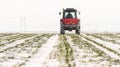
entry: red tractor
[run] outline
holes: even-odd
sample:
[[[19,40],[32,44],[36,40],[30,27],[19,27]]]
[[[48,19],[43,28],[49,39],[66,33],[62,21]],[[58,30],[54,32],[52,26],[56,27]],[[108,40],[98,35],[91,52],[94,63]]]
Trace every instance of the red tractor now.
[[[80,34],[80,19],[77,18],[77,10],[73,8],[65,8],[67,9],[63,9],[63,17],[60,21],[60,34],[65,34],[65,30],[69,30],[70,31],[75,30],[76,34]],[[61,15],[61,12],[58,14]],[[79,14],[81,13],[79,12],[78,12]]]

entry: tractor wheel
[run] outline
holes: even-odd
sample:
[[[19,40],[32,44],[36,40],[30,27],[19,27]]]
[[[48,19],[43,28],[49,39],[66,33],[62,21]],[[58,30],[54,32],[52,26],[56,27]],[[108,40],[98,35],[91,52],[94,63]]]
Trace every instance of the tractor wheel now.
[[[61,27],[60,34],[65,34],[65,30],[62,28]]]
[[[78,29],[80,28],[76,29],[76,34],[78,34],[79,36],[80,32],[80,29]]]

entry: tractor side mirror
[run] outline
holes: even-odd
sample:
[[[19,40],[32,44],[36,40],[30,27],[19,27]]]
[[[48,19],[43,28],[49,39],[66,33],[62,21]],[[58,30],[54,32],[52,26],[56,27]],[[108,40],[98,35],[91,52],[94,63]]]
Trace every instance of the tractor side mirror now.
[[[78,13],[80,16],[80,11]]]
[[[61,12],[59,12],[59,15],[61,15]]]

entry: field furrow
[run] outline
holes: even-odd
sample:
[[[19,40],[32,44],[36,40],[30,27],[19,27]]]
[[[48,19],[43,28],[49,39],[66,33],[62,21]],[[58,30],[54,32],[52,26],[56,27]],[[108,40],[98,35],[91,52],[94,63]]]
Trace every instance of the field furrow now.
[[[73,51],[74,55],[75,59],[74,57],[76,63],[76,67],[107,67],[112,66],[110,65],[115,63],[112,63],[112,58],[108,57],[110,56],[104,53],[104,52],[97,48],[87,41],[83,39],[84,38],[77,36],[79,35],[70,35],[72,40],[70,40],[68,41],[72,43],[70,44],[73,44],[73,47],[72,48],[74,49],[74,53]],[[72,42],[73,40],[73,43]]]
[[[42,67],[75,67],[74,63],[71,61],[75,60],[73,59],[73,55],[72,48],[71,49],[70,45],[67,41],[67,39],[65,35],[59,35],[58,43],[56,44],[59,44],[55,46],[53,50],[49,55],[48,59],[45,64],[46,65]]]
[[[103,44],[98,43],[93,40],[92,40],[89,38],[85,36],[81,35],[83,38],[85,40],[90,43],[98,49],[99,49],[109,56],[111,59],[112,57],[112,62],[117,63],[115,62],[119,62],[119,63],[115,65],[119,65],[120,65],[120,64],[119,64],[120,62],[120,57],[115,51],[103,46],[101,45]]]
[[[14,35],[13,35],[1,38],[0,41],[0,46],[4,46],[5,45],[16,41],[19,40],[31,37],[37,34],[16,34]]]
[[[35,36],[31,36],[33,37],[26,38],[19,40],[16,41],[11,43],[5,44],[4,46],[0,46],[0,50],[1,48],[0,53],[5,51],[9,49],[15,48],[18,44],[23,43],[23,42],[28,40],[31,39],[35,38],[36,37],[41,35],[37,35]]]
[[[120,45],[116,44],[113,44],[102,40],[93,36],[89,36],[91,35],[87,36],[88,37],[92,40],[100,44],[104,47],[108,48],[120,56]],[[85,36],[86,36],[86,35],[85,34]]]
[[[12,33],[0,33],[0,38],[4,37],[5,36],[15,35]]]
[[[46,43],[46,42],[48,39],[49,38],[53,35],[51,34],[42,34],[42,35],[34,37],[34,38],[23,41],[25,42],[20,43],[17,45],[13,47],[10,47],[10,48],[6,50],[1,53],[0,54],[1,55],[0,58],[0,66],[3,67],[7,67],[5,66],[9,67],[20,66],[25,64],[25,61],[26,63],[29,59],[30,58],[35,54],[36,54],[38,50],[42,45],[42,44]]]
[[[0,33],[0,67],[120,67],[120,46],[119,41],[120,37],[120,33],[81,33],[80,35],[74,34],[68,34],[60,35],[62,34],[42,33],[5,33]]]
[[[93,36],[104,41],[109,42],[115,44],[119,44],[120,46],[120,36],[116,35],[118,34],[114,35],[113,34],[111,35],[106,34],[108,35],[104,34],[100,35],[102,34],[88,34],[86,35]]]
[[[48,43],[43,44],[43,47],[42,45],[40,49],[39,47],[39,49],[36,55],[35,55],[23,66],[21,67],[35,67],[39,66],[40,67],[44,67],[45,63],[46,60],[47,62],[47,58],[53,49],[54,46],[58,44],[57,43],[58,36],[56,35],[52,36],[47,42]]]

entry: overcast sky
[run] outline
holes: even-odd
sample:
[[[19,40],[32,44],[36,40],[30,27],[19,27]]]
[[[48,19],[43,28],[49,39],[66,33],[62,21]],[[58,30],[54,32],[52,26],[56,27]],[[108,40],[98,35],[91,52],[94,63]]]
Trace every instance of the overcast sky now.
[[[59,21],[61,17],[60,15],[59,17],[59,12],[62,11],[63,8],[75,8],[82,13],[80,14],[82,15],[78,16],[81,20],[81,25],[82,31],[113,31],[120,32],[120,1],[118,0],[0,0],[0,30],[1,32],[14,31],[59,31],[60,28],[59,23],[60,23]]]

